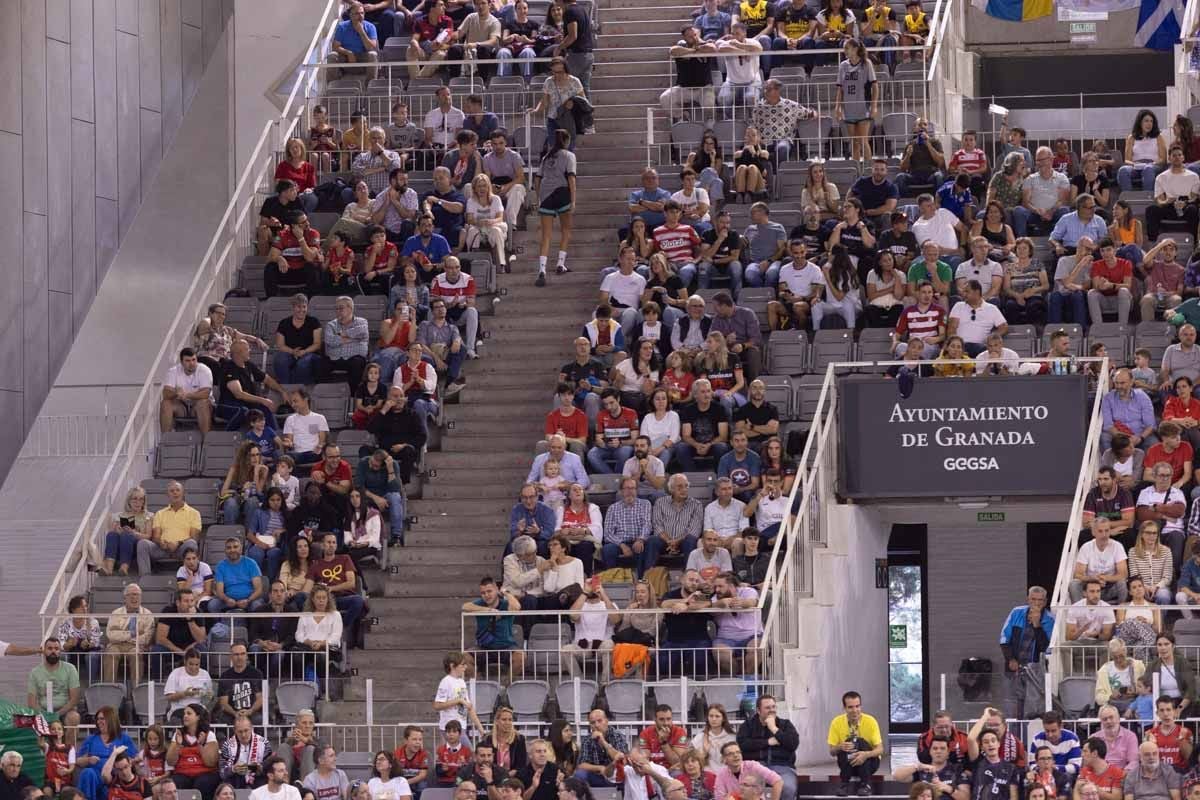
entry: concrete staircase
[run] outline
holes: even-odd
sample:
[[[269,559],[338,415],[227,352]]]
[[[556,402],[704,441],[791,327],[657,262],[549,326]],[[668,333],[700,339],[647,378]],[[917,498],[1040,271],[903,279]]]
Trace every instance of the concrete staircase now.
[[[428,468],[436,473],[426,481],[422,498],[410,502],[410,514],[418,517],[404,547],[390,551],[393,573],[386,577],[384,596],[371,598],[371,616],[377,620],[367,637],[366,650],[353,652],[354,676],[347,680],[343,700],[324,708],[322,720],[349,724],[366,722],[366,679],[373,679],[375,723],[427,722],[435,718],[429,702],[443,673],[441,663],[445,652],[473,643],[473,624],[461,636],[461,604],[477,595],[478,580],[486,574],[499,578],[509,512],[530,466],[534,444],[542,437],[544,414],[550,409],[557,367],[571,359],[571,342],[597,302],[598,270],[614,261],[618,228],[627,221],[626,197],[638,185],[645,160],[645,110],[668,85],[666,53],[693,6],[644,7],[635,0],[600,0],[603,29],[592,82],[597,134],[583,138],[577,150],[579,166],[577,208],[566,276],[552,273],[558,240],[552,240],[547,287],[534,287],[538,248],[537,215],[528,217],[529,230],[517,232],[516,241],[522,251],[514,274],[498,276],[503,294],[483,323],[487,337],[480,360],[468,364],[468,383],[459,403],[448,405],[441,451],[428,453]]]

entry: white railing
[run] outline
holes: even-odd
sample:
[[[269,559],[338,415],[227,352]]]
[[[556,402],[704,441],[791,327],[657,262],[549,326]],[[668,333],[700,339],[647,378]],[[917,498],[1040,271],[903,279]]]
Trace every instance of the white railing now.
[[[1168,99],[1167,104],[1170,120],[1177,115],[1185,115],[1193,103],[1192,94],[1192,81],[1189,69],[1192,51],[1196,45],[1195,34],[1200,15],[1195,3],[1187,3],[1184,8],[1184,14],[1181,24],[1181,40],[1174,48],[1174,69],[1175,81],[1173,86],[1167,88]]]
[[[257,221],[252,213],[264,198],[263,189],[269,189],[275,166],[274,156],[299,123],[302,104],[296,102],[302,90],[305,96],[314,90],[315,72],[295,84],[280,119],[265,123],[207,249],[151,364],[97,487],[39,609],[42,615],[65,611],[68,597],[86,591],[89,578],[88,563],[108,525],[111,511],[121,503],[130,485],[141,479],[158,436],[158,394],[153,390],[164,371],[175,362],[179,349],[189,342],[195,321],[206,304],[221,299],[234,283],[243,255],[251,253]],[[324,45],[320,32],[330,29],[325,20],[336,18],[338,2],[329,0],[303,60],[309,63]]]
[[[1100,438],[1102,431],[1101,402],[1109,387],[1110,362],[1108,358],[1104,358],[1100,369],[1077,481],[1072,503],[1065,540],[1053,592],[1049,605],[1058,608],[1069,604],[1069,587],[1073,577],[1075,560],[1078,549],[1084,505],[1086,498],[1094,483],[1100,456]],[[1055,686],[1067,672],[1069,655],[1059,646],[1065,643],[1066,623],[1064,615],[1060,614],[1055,617],[1054,628],[1052,632],[1048,671]]]

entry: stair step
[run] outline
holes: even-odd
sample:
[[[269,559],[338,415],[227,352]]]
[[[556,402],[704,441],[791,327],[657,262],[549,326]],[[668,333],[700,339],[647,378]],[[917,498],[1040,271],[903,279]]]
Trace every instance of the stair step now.
[[[459,597],[463,603],[478,595],[478,577],[465,577],[456,574],[455,576],[444,576],[443,580],[437,581],[389,580],[384,583],[385,597],[432,598]],[[368,637],[368,648],[370,648],[370,642]]]
[[[394,550],[395,555],[390,558],[389,564],[405,568],[426,568],[430,565],[440,566],[461,565],[468,566],[480,564],[489,564],[496,560],[485,548],[461,547],[459,542],[447,542],[441,545],[425,546],[410,544]]]
[[[506,520],[514,502],[497,501],[493,499],[483,499],[473,502],[466,501],[455,504],[453,517],[449,513],[447,504],[443,501],[409,500],[410,513],[419,517],[418,528],[423,531],[461,527],[465,530],[483,530],[495,525],[495,520],[498,515]],[[487,528],[478,527],[480,519],[485,519]]]
[[[634,72],[618,72],[619,65],[605,64],[603,70],[598,70],[593,75],[591,86],[596,89],[618,89],[625,85],[632,89],[658,88],[660,92],[670,86],[670,79],[667,75],[645,74]]]
[[[660,18],[637,20],[627,17],[623,12],[621,21],[604,21],[603,26],[603,34],[599,37],[602,48],[604,40],[609,38],[618,39],[621,35],[642,33],[664,35],[677,35],[686,19],[670,19],[664,11]]]
[[[527,471],[530,465],[531,456],[527,454],[502,452],[485,454],[475,453],[459,453],[444,451],[436,453],[429,453],[426,458],[426,463],[431,467],[440,470],[470,469],[475,470],[482,469],[505,470],[517,468]],[[483,407],[473,407],[470,413],[472,419],[487,409]],[[549,409],[547,400],[547,412]]]
[[[546,401],[545,392],[527,392],[524,404],[515,403],[502,405],[482,404],[463,408],[461,412],[452,417],[455,421],[455,428],[449,433],[453,437],[466,434],[475,424],[484,424],[494,426],[499,422],[508,422],[513,420],[515,416],[530,417],[541,401]],[[486,464],[457,465],[456,469],[484,469],[502,472],[520,469],[522,465],[499,466]],[[542,423],[538,421],[536,427],[540,427]]]
[[[637,68],[637,72],[630,74],[639,74],[656,66],[644,62],[658,62],[664,65],[668,50],[660,36],[657,41],[652,41],[650,37],[637,37],[641,40],[636,42],[637,46],[610,47],[598,49],[595,56],[595,65],[598,70],[601,64],[605,65],[605,71],[609,65],[626,65]],[[618,37],[623,41],[628,42],[630,36]]]
[[[655,4],[646,4],[637,0],[619,0],[619,5],[608,6],[602,14],[604,31],[607,31],[612,17],[619,16],[621,21],[655,20],[676,17],[682,21],[690,19],[691,11],[695,9],[695,5],[662,6]],[[608,8],[615,9],[609,12]]]
[[[506,528],[497,528],[498,522],[505,522],[515,500],[511,502],[485,501],[493,505],[485,513],[469,515],[459,514],[442,516],[438,513],[418,515],[419,522],[406,535],[406,542],[413,546],[440,546],[451,540],[455,545],[488,546],[496,542],[503,546],[507,538]]]
[[[488,483],[484,485],[473,485],[465,481],[440,481],[436,480],[423,485],[423,498],[434,500],[483,499],[494,498],[498,500],[508,498],[513,498],[515,494],[514,488],[503,484]]]
[[[520,435],[505,434],[493,437],[488,437],[477,435],[457,437],[452,443],[448,443],[447,449],[459,452],[493,452],[497,450],[507,450],[520,451],[531,450],[533,443],[528,435]]]
[[[376,696],[372,719],[376,725],[393,724],[436,719],[436,712],[432,711],[431,696],[424,701],[382,701]],[[365,702],[348,700],[344,700],[335,704],[322,714],[321,721],[350,725],[361,725],[366,723],[367,719]],[[437,668],[441,670],[440,661]]]

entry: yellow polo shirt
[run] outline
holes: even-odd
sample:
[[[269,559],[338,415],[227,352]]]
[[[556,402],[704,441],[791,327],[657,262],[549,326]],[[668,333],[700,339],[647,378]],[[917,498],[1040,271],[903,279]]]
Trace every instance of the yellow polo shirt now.
[[[166,543],[177,544],[191,538],[193,529],[197,531],[201,528],[201,517],[197,510],[185,503],[177,512],[170,505],[153,514],[153,528],[160,531],[161,540]]]
[[[880,746],[882,742],[881,733],[876,719],[869,714],[862,714],[858,726],[858,737],[864,739],[874,748]],[[827,738],[827,744],[832,747],[840,744],[847,740],[850,734],[850,725],[844,713],[834,718],[831,722]]]

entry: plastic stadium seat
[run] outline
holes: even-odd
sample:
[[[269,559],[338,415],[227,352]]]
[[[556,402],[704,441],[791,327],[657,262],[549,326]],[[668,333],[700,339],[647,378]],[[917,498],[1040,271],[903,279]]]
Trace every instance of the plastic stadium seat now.
[[[1010,325],[1008,331],[1003,338],[1005,346],[1017,352],[1020,357],[1033,357],[1037,346],[1037,331],[1034,325]]]
[[[360,447],[375,447],[374,435],[366,431],[353,429],[345,429],[336,432],[333,439],[341,449],[343,458],[350,460],[359,458]]]
[[[222,301],[227,310],[226,323],[242,332],[253,332],[256,327],[259,308],[258,299],[251,297],[246,298],[240,297],[229,297]]]
[[[1200,646],[1200,620],[1189,618],[1177,620],[1174,630],[1174,633],[1177,639],[1177,646],[1186,647],[1191,647]]]
[[[1114,365],[1120,366],[1126,363],[1130,359],[1129,344],[1134,334],[1134,326],[1117,323],[1102,322],[1094,325],[1089,329],[1085,346],[1081,354],[1085,356],[1090,356],[1093,345],[1101,343],[1105,345],[1109,357]]]
[[[177,800],[202,800],[202,796],[200,791],[196,789],[177,789]]]
[[[585,716],[591,709],[598,691],[598,685],[594,680],[579,679],[579,701],[577,706],[575,700],[575,684],[573,680],[565,680],[559,683],[556,689],[556,696],[557,704],[562,715],[567,719],[573,719],[576,715]]]
[[[132,689],[132,699],[135,713],[138,717],[142,725],[148,725],[161,718],[167,706],[167,702],[162,696],[155,698],[153,719],[150,710],[150,687],[148,683],[139,683]],[[157,683],[156,687],[161,691],[162,683]]]
[[[235,789],[234,794],[235,800],[249,800],[252,790],[250,789]]]
[[[203,477],[224,478],[233,463],[237,450],[244,438],[238,431],[211,431],[204,436],[200,460],[199,475]]]
[[[518,680],[512,682],[509,686],[506,693],[508,700],[517,721],[533,721],[539,719],[549,693],[549,686],[545,681],[535,680]]]
[[[860,333],[857,348],[856,360],[863,361],[885,361],[894,359],[891,348],[891,329],[885,328],[864,328]]]
[[[199,431],[175,431],[162,434],[155,453],[154,473],[157,478],[186,478],[195,474],[199,451],[203,436]]]
[[[477,714],[482,722],[490,722],[497,702],[501,694],[501,686],[497,681],[481,680],[476,679],[474,683],[474,697],[472,701]]]
[[[787,421],[793,418],[792,398],[795,391],[790,378],[786,376],[764,375],[759,374],[758,379],[766,385],[765,394],[765,401],[773,405],[776,409],[781,421]]]
[[[291,316],[291,296],[275,296],[262,301],[259,320],[256,332],[259,337],[270,343],[274,342],[276,329],[280,321]]]
[[[84,696],[87,712],[94,716],[98,710],[106,706],[116,709],[120,708],[126,696],[125,684],[119,683],[113,683],[93,682],[84,689]]]
[[[760,328],[765,329],[767,322],[767,304],[774,299],[774,291],[768,288],[753,288],[744,288],[739,294],[737,304],[754,312],[760,322]]]
[[[642,719],[645,693],[644,683],[640,680],[620,679],[611,681],[605,686],[605,696],[610,710],[615,720],[637,720]]]
[[[1064,714],[1072,718],[1083,716],[1084,711],[1095,703],[1095,679],[1091,677],[1070,677],[1062,679],[1058,687],[1059,698],[1064,710]]]
[[[822,375],[830,363],[850,361],[853,356],[854,339],[852,330],[845,329],[817,330],[813,337],[811,361],[809,371]]]
[[[422,800],[453,800],[455,789],[446,787],[434,787],[423,789],[421,793]]]
[[[703,504],[710,502],[714,496],[716,475],[711,471],[684,473],[689,481],[689,496],[698,500]]]
[[[722,705],[731,719],[738,719],[742,718],[741,707],[741,698],[744,691],[744,685],[737,685],[726,682],[713,681],[696,684],[698,690],[702,692],[707,706],[718,704]]]
[[[289,724],[294,722],[297,713],[306,708],[314,708],[318,693],[316,686],[308,682],[292,681],[278,683],[275,689],[275,702],[279,712]]]
[[[1158,321],[1146,321],[1138,324],[1134,332],[1133,351],[1144,348],[1149,350],[1151,354],[1151,366],[1157,369],[1161,361],[1166,348],[1170,345],[1173,340],[1174,334],[1169,323]]]
[[[767,360],[767,369],[772,375],[799,375],[804,373],[808,365],[810,347],[807,332],[793,331],[773,331],[768,339]]]
[[[526,90],[525,82],[521,76],[513,75],[507,76],[497,76],[493,77],[489,85],[489,91],[493,93],[502,92],[522,92]]]
[[[209,526],[204,535],[204,543],[202,555],[202,560],[211,565],[215,565],[224,558],[224,544],[226,539],[233,537],[244,540],[245,536],[245,529],[242,525],[232,524],[218,524]]]
[[[602,502],[609,503],[615,502],[621,475],[591,475],[590,480],[590,486],[588,490],[589,499],[599,504]],[[596,497],[605,498],[604,501]]]
[[[808,375],[800,378],[797,388],[795,401],[796,417],[800,430],[808,430],[815,416],[824,379],[824,375]]]
[[[337,298],[332,296],[313,296],[309,302],[309,314],[317,318],[323,324],[336,318],[336,310],[335,305]],[[358,310],[356,301],[355,315],[361,315]],[[290,315],[290,306],[288,312]]]
[[[653,690],[656,703],[670,706],[674,714],[681,715],[687,707],[687,702],[682,699],[682,682],[678,680],[660,680],[653,683]]]
[[[369,752],[355,751],[339,752],[337,758],[339,768],[346,772],[348,777],[352,782],[356,780],[369,780],[372,776],[372,766],[373,754]]]
[[[166,491],[167,485],[172,482],[172,479],[145,479],[139,485],[146,494],[146,501],[145,508],[151,513],[168,505],[168,501]]]
[[[1082,326],[1075,324],[1064,324],[1047,325],[1043,330],[1038,353],[1049,351],[1051,336],[1059,330],[1064,330],[1068,333],[1071,344],[1071,352],[1077,355],[1083,354],[1084,339]]]
[[[203,525],[213,525],[217,520],[217,498],[221,485],[221,481],[201,477],[188,479],[183,482],[186,501],[200,513]]]
[[[671,127],[671,142],[684,154],[697,149],[703,135],[705,127],[702,123],[686,121],[674,123]]]
[[[562,646],[570,640],[570,629],[563,630],[558,623],[539,623],[533,625],[526,640],[527,661],[535,672],[545,674],[559,674],[559,661],[558,654]]]
[[[311,398],[311,406],[312,410],[325,416],[331,429],[339,429],[347,427],[349,423],[350,391],[348,385],[344,382],[316,384],[313,388]]]

